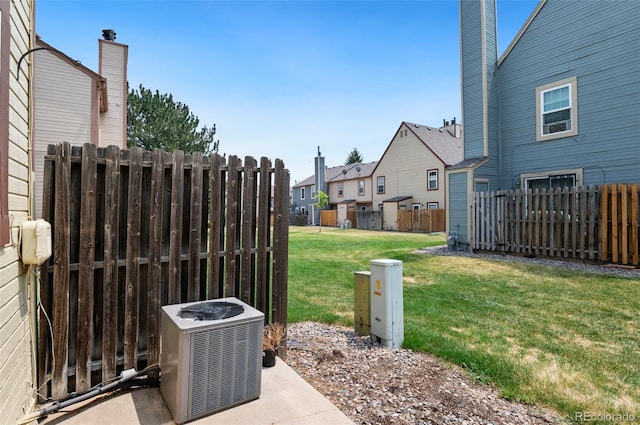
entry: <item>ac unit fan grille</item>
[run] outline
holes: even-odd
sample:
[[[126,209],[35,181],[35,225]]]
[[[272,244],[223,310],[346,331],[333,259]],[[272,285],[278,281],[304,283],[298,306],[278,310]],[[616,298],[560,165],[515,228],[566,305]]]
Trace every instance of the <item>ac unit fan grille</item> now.
[[[192,380],[190,399],[190,412],[189,417],[195,417],[237,404],[247,400],[257,398],[260,393],[260,377],[261,369],[255,366],[261,355],[261,345],[256,345],[253,341],[261,341],[262,333],[262,322],[258,321],[239,326],[221,328],[196,333],[193,337]]]
[[[215,301],[211,302],[204,302],[181,308],[178,314],[180,318],[189,318],[197,320],[217,320],[230,318],[241,314],[245,311],[243,306],[235,303],[220,301]]]

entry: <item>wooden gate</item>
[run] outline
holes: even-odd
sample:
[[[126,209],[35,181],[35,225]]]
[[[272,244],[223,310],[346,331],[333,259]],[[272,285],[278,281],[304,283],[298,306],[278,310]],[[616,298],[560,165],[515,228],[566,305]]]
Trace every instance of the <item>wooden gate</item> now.
[[[138,148],[121,151],[118,147],[98,148],[90,144],[75,148],[65,144],[49,146],[44,166],[43,217],[52,224],[53,255],[41,271],[41,302],[38,343],[38,381],[41,394],[59,399],[74,391],[85,391],[97,383],[117,376],[122,369],[139,368],[158,363],[160,357],[159,332],[160,306],[169,304],[234,296],[264,312],[266,322],[287,323],[288,228],[289,174],[281,161],[261,158],[260,165],[251,157],[245,157],[244,164],[234,155],[227,160],[219,155],[185,154],[178,150],[171,155],[159,150],[144,152]]]

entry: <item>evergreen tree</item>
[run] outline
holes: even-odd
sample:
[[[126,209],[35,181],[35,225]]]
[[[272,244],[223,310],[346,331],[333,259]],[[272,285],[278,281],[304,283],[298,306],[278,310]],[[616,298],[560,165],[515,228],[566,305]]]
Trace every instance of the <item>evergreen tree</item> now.
[[[357,148],[354,148],[350,153],[347,158],[345,165],[353,164],[357,163],[361,163],[363,162],[363,158],[361,154]]]
[[[215,140],[216,127],[209,128],[205,126],[199,129],[199,118],[191,113],[188,106],[180,102],[175,102],[171,94],[160,94],[158,90],[154,92],[140,85],[138,91],[131,89],[128,94],[127,117],[127,146],[132,147],[138,146],[146,150],[158,148],[168,152],[176,150],[182,150],[186,153],[201,152],[208,154],[218,150],[219,140]]]

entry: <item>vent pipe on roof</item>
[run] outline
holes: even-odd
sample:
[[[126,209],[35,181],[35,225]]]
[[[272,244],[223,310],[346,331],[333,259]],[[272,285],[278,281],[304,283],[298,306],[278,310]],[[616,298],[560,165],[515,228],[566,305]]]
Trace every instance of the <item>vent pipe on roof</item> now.
[[[102,32],[103,38],[108,41],[115,41],[116,37],[116,32],[112,29],[103,29]]]

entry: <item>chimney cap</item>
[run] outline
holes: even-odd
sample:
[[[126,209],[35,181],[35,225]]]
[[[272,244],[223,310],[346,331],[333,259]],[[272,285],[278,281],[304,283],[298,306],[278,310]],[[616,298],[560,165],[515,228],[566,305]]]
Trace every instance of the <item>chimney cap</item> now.
[[[116,33],[115,30],[111,29],[103,29],[102,32],[103,38],[106,40],[111,41],[115,41],[116,37]]]

